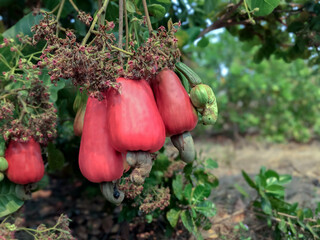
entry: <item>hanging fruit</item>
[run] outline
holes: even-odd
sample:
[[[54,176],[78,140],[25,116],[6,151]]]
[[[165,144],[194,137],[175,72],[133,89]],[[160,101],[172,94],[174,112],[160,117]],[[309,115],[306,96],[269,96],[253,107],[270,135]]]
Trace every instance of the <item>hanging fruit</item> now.
[[[94,97],[89,97],[85,113],[83,130],[80,147],[79,158],[79,166],[82,173],[89,181],[97,183],[113,181],[120,178],[123,173],[123,162],[121,154],[118,152],[111,146],[107,130],[107,122],[106,99],[100,101]]]
[[[8,162],[8,168],[6,174],[9,180],[17,184],[27,184],[37,182],[41,180],[44,174],[44,166],[41,154],[41,149],[39,143],[32,138],[26,142],[13,141],[12,139],[9,143],[8,147],[5,152],[5,157]]]
[[[152,91],[146,80],[132,80],[118,77],[117,82],[121,84],[120,90],[110,89],[107,96],[108,101],[107,112],[107,119],[108,131],[110,135],[110,140],[113,147],[118,151],[123,152],[127,152],[127,161],[129,165],[135,169],[131,175],[131,180],[139,184],[142,184],[146,176],[148,176],[151,169],[153,156],[151,153],[158,151],[163,145],[165,141],[165,128],[162,120],[156,105]],[[128,159],[132,159],[132,156],[136,161],[128,161]]]
[[[87,103],[81,140],[79,156],[79,164],[80,170],[84,177],[88,179],[90,182],[101,183],[101,186],[108,186],[108,192],[102,191],[108,201],[118,205],[124,199],[119,197],[124,195],[117,190],[117,185],[111,182],[118,179],[122,176],[124,169],[124,163],[122,154],[118,152],[111,146],[107,130],[106,119],[107,121],[107,114],[106,109],[107,103],[105,98],[101,101],[93,97],[89,97]],[[114,192],[109,192],[111,184]],[[119,195],[113,193],[118,191]],[[101,187],[102,190],[106,187]]]
[[[151,83],[152,88],[154,93],[158,108],[166,128],[166,135],[170,137],[174,144],[178,149],[180,153],[181,159],[187,162],[191,162],[195,157],[194,142],[193,144],[192,136],[188,132],[194,129],[197,124],[198,119],[196,110],[194,108],[191,102],[188,94],[182,85],[178,76],[172,71],[168,69],[163,69]]]
[[[185,64],[181,62],[177,62],[175,65],[175,70],[179,76],[186,89],[187,89],[184,83],[187,80],[192,88],[190,91],[190,96],[192,103],[201,116],[201,122],[205,125],[212,125],[216,122],[218,115],[218,109],[216,99],[213,91],[211,87],[205,84],[202,84],[201,78],[190,68]]]

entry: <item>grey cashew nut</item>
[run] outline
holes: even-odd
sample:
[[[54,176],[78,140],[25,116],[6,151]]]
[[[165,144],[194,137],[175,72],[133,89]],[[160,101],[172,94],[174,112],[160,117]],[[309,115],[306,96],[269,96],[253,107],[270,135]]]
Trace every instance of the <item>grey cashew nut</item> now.
[[[117,180],[113,182],[104,182],[100,184],[100,188],[103,195],[108,201],[116,205],[120,205],[124,199],[124,193],[117,188],[117,182],[118,182]]]
[[[191,132],[184,132],[184,133],[172,136],[171,139],[171,140],[173,144],[179,151],[181,159],[182,160],[187,163],[191,163],[195,158],[196,153],[195,150],[193,139],[190,133]]]

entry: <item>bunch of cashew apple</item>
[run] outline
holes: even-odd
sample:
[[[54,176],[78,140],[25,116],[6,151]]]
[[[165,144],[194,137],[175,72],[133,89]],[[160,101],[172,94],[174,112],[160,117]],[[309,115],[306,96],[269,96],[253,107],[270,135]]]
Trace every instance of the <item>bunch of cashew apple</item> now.
[[[179,151],[181,159],[189,163],[195,159],[195,152],[193,140],[190,131],[194,129],[198,121],[199,104],[195,104],[190,97],[177,75],[172,70],[164,69],[149,82],[143,79],[135,80],[120,78],[116,80],[121,90],[112,88],[103,93],[104,98],[100,101],[93,97],[89,97],[85,108],[85,113],[82,118],[76,117],[75,121],[83,122],[79,158],[79,166],[83,176],[92,182],[99,183],[102,192],[107,200],[115,204],[120,204],[125,196],[118,188],[119,181],[123,174],[131,168],[129,179],[135,184],[142,185],[146,177],[148,177],[151,170],[155,154],[164,144],[166,137],[170,137],[173,144]],[[207,99],[200,107],[206,110],[216,103],[212,99],[212,90],[208,92],[198,91],[194,99],[201,98]],[[77,115],[84,110],[80,106]],[[80,129],[75,127],[75,134]],[[196,91],[194,86],[191,91]],[[214,110],[212,114],[218,114]],[[208,97],[201,95],[209,95]]]
[[[190,133],[198,123],[198,114],[202,117],[202,124],[213,124],[217,117],[217,109],[216,100],[212,90],[209,86],[201,83],[201,79],[190,69],[181,63],[176,63],[176,70],[177,74],[168,68],[164,69],[156,75],[148,82],[144,79],[134,80],[123,78],[119,78],[115,81],[120,85],[120,89],[110,88],[102,94],[104,99],[100,100],[84,93],[74,101],[77,112],[74,123],[74,134],[81,137],[79,156],[79,168],[84,177],[95,183],[100,183],[101,191],[107,200],[115,204],[120,204],[125,196],[118,188],[119,181],[125,171],[130,171],[129,181],[137,185],[142,185],[152,169],[153,160],[156,156],[155,152],[161,149],[165,142],[166,137],[170,137],[173,144],[179,151],[181,159],[188,163],[192,162],[196,156],[193,140]],[[44,165],[41,153],[40,144],[31,137],[23,141],[15,141],[11,140],[5,145],[4,141],[0,142],[0,182],[6,173],[9,180],[17,184],[24,185],[37,182],[44,176]]]

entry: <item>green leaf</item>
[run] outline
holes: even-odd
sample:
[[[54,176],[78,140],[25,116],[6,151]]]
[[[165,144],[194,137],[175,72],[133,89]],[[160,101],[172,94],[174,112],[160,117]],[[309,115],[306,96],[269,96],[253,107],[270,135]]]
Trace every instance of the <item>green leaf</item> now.
[[[235,183],[237,184],[234,184],[234,186],[244,197],[248,198],[249,196],[247,192],[246,192],[244,188],[242,188],[239,184]]]
[[[292,233],[294,234],[292,235],[296,235],[297,233],[297,232],[291,220],[291,218],[288,218],[289,225]]]
[[[22,33],[25,35],[29,35],[30,36],[32,35],[31,31],[31,27],[36,24],[38,24],[43,17],[40,13],[40,15],[33,16],[31,11],[31,13],[27,14],[14,25],[10,28],[4,32],[2,33],[3,37],[8,38],[16,38],[16,35]]]
[[[290,183],[292,180],[292,176],[287,174],[283,175],[280,175],[279,180],[279,184],[283,185],[284,184]]]
[[[184,210],[181,213],[181,219],[183,224],[187,230],[191,233],[195,234],[197,231],[196,227],[192,218],[189,212],[190,211]]]
[[[193,170],[193,164],[192,163],[188,163],[184,168],[184,170],[183,170],[186,177],[189,177],[191,174]]]
[[[16,189],[17,185],[13,183],[6,179],[5,179],[1,182],[0,187],[0,218],[8,215],[16,211],[23,205],[24,201],[18,198],[16,194]]]
[[[196,203],[203,201],[204,198],[208,198],[210,196],[211,192],[211,187],[208,185],[204,186],[202,185],[198,185],[195,189],[193,193],[192,203],[198,204]]]
[[[49,143],[47,148],[48,154],[48,158],[49,168],[52,170],[58,170],[62,168],[64,164],[65,160],[63,153],[58,149],[56,148],[54,144],[50,143]]]
[[[206,37],[202,37],[201,39],[197,44],[197,46],[201,48],[205,48],[209,43],[209,39]]]
[[[127,0],[126,3],[126,7],[127,11],[131,13],[135,13],[136,12],[134,3],[133,3],[129,0]]]
[[[156,18],[157,19],[161,19],[165,16],[166,12],[165,6],[164,8],[162,5],[158,4],[152,4],[148,6],[148,10],[150,14],[150,16],[152,16]]]
[[[245,180],[248,184],[249,186],[255,189],[257,189],[257,186],[256,185],[251,179],[246,172],[242,170],[242,174]]]
[[[285,193],[284,191],[285,189],[283,186],[279,185],[270,185],[265,188],[266,193],[269,193],[280,196],[281,197],[283,197]]]
[[[195,211],[196,211],[203,214],[204,216],[208,217],[212,217],[216,215],[216,208],[214,203],[210,201],[206,200],[199,203],[194,207]]]
[[[183,198],[183,186],[182,175],[177,175],[175,179],[173,180],[172,185],[173,190],[176,197],[181,201]]]
[[[206,160],[205,165],[206,168],[213,169],[218,168],[218,163],[214,160],[210,158]]]
[[[264,212],[269,215],[272,215],[272,209],[271,204],[268,198],[266,197],[262,197],[261,200],[261,207],[263,211]]]
[[[192,185],[190,183],[186,185],[184,189],[184,193],[183,191],[184,196],[188,201],[191,205],[192,199]]]
[[[173,208],[169,210],[171,211],[168,211],[166,215],[167,219],[172,227],[175,228],[176,226],[181,213],[181,210],[173,209]]]
[[[315,231],[314,233],[314,231],[308,222],[306,225],[306,227],[310,232],[313,236],[315,240],[316,239],[319,239],[319,237]]]
[[[281,219],[280,224],[279,222],[278,228],[284,233],[288,232],[287,231],[287,226],[285,221],[283,220],[285,219]]]
[[[273,170],[267,170],[265,173],[265,177],[268,178],[274,178],[279,179],[279,174]]]
[[[245,0],[247,3],[250,10],[252,10],[256,8],[259,8],[259,11],[255,11],[254,14],[257,16],[264,16],[269,14],[279,5],[280,1],[281,0]]]

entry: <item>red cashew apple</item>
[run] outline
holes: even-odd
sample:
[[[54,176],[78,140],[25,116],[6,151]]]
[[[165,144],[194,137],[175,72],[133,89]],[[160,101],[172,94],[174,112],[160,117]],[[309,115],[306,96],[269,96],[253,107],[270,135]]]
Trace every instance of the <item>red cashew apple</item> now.
[[[188,94],[182,84],[178,76],[172,71],[168,69],[164,69],[152,80],[151,84],[157,104],[160,113],[166,128],[166,135],[170,137],[172,141],[179,151],[182,159],[187,162],[191,162],[195,157],[195,153],[193,140],[191,134],[188,132],[194,129],[197,124],[198,118],[197,113],[192,104]]]
[[[146,80],[132,80],[118,77],[117,82],[121,84],[120,91],[113,89],[109,89],[107,96],[108,103],[107,106],[107,122],[110,139],[112,146],[118,151],[123,152],[127,152],[127,161],[129,165],[136,168],[131,175],[131,180],[139,184],[142,184],[146,176],[148,176],[151,169],[153,156],[151,153],[158,151],[163,145],[165,141],[165,128],[156,104],[152,90]],[[135,160],[131,161],[133,157]]]
[[[79,156],[79,166],[83,176],[92,182],[99,183],[112,181],[118,179],[122,176],[124,169],[123,159],[122,158],[121,153],[117,152],[111,145],[107,129],[107,113],[106,109],[107,105],[106,99],[100,101],[94,97],[89,97],[88,100],[85,113],[83,130],[81,140]]]
[[[8,163],[8,168],[6,174],[9,180],[17,184],[27,184],[37,182],[41,180],[44,174],[44,164],[42,159],[41,150],[39,143],[32,138],[27,142],[23,142],[15,141],[11,140],[8,147],[5,152],[5,157]]]

